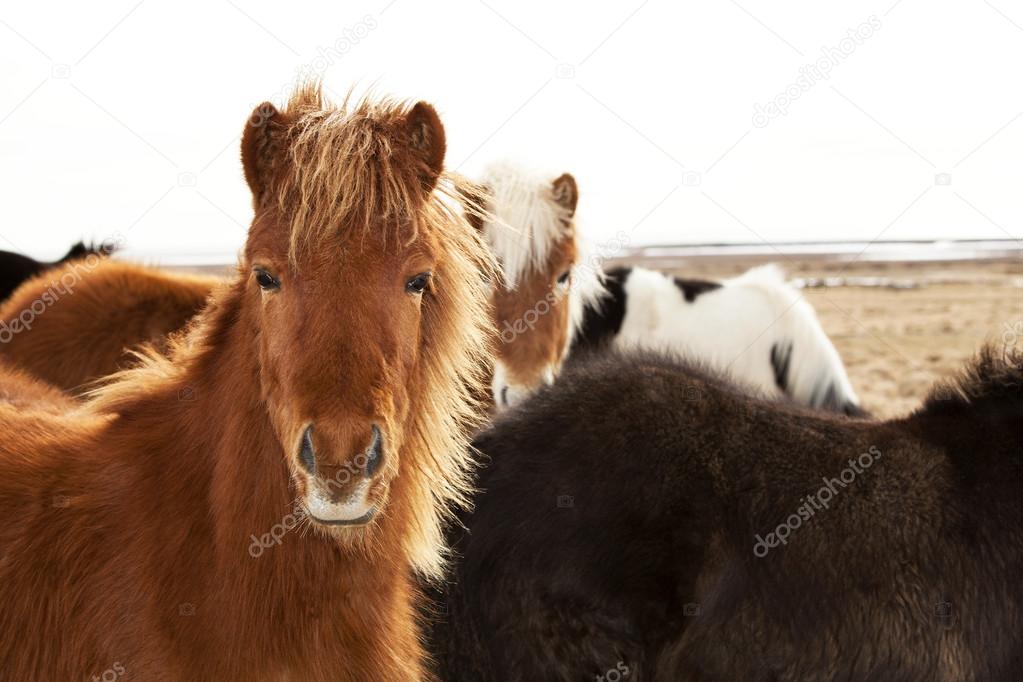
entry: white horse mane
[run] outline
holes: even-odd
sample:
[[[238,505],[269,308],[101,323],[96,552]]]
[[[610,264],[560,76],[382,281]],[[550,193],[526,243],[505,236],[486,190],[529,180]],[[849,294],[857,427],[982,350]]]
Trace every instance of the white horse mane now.
[[[573,232],[572,211],[556,202],[552,183],[559,174],[539,172],[504,160],[489,166],[483,175],[482,182],[488,190],[490,219],[483,224],[483,235],[499,262],[506,287],[514,290],[524,275],[545,265],[552,245]],[[572,268],[572,281],[570,293],[569,342],[564,349],[567,355],[571,342],[582,323],[586,306],[595,304],[605,292],[602,275],[601,259],[575,228],[576,261]]]
[[[569,210],[557,203],[553,195],[552,183],[556,175],[539,173],[507,162],[502,162],[490,166],[484,173],[482,180],[489,193],[491,219],[484,222],[483,235],[499,261],[507,289],[515,289],[524,275],[545,265],[551,246],[571,232],[571,215]]]

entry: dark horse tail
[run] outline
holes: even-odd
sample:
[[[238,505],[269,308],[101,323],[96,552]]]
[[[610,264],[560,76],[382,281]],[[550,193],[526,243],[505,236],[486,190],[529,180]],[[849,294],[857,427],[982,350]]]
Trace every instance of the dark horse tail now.
[[[107,257],[116,250],[115,246],[106,242],[102,242],[98,245],[79,241],[73,245],[64,256],[53,262],[38,261],[26,255],[7,251],[0,251],[0,302],[7,300],[22,283],[40,273],[63,264],[87,258],[90,256]]]

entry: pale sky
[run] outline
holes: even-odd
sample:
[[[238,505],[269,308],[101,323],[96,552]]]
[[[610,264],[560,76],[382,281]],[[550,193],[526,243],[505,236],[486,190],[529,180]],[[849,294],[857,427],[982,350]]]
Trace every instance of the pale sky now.
[[[282,100],[299,73],[321,73],[330,89],[341,94],[353,85],[432,102],[442,114],[449,141],[448,165],[473,175],[489,162],[508,157],[579,179],[581,230],[598,243],[623,230],[634,244],[957,238],[1023,238],[1023,87],[1023,6],[1008,0],[885,0],[881,2],[630,0],[616,3],[475,1],[263,2],[126,0],[98,3],[10,3],[0,10],[0,247],[55,258],[74,240],[124,234],[128,255],[154,262],[234,260],[252,213],[238,158],[238,136],[251,109],[263,99]],[[790,101],[780,109],[760,109],[781,95]]]

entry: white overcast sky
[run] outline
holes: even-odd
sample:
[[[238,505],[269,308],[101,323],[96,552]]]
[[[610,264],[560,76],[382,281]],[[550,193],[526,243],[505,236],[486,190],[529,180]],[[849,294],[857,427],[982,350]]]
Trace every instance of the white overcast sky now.
[[[448,128],[449,164],[473,175],[491,161],[509,156],[558,173],[570,170],[581,183],[581,228],[596,242],[624,229],[634,244],[950,238],[1023,238],[1023,86],[1023,5],[1007,0],[729,1],[630,0],[619,2],[452,1],[288,2],[126,0],[97,3],[5,3],[0,12],[0,247],[53,258],[74,240],[124,234],[130,255],[156,262],[190,259],[232,260],[243,242],[251,207],[238,160],[238,135],[252,107],[264,99],[282,99],[300,71],[320,71],[336,93],[355,85],[434,102]],[[796,94],[785,113],[754,119],[755,107],[789,90]],[[805,77],[822,58],[832,64],[827,80]],[[858,29],[870,37],[844,41]]]

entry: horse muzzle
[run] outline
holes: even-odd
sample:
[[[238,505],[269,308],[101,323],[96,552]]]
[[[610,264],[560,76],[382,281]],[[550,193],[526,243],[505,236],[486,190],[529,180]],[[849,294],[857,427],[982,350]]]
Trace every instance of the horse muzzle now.
[[[328,465],[318,454],[313,435],[313,425],[308,425],[303,433],[298,460],[308,476],[308,482],[304,505],[311,519],[320,524],[338,526],[356,526],[368,524],[376,515],[378,508],[372,499],[376,474],[381,470],[384,457],[384,441],[380,428],[374,424],[371,429],[371,441],[366,449],[340,465]]]

